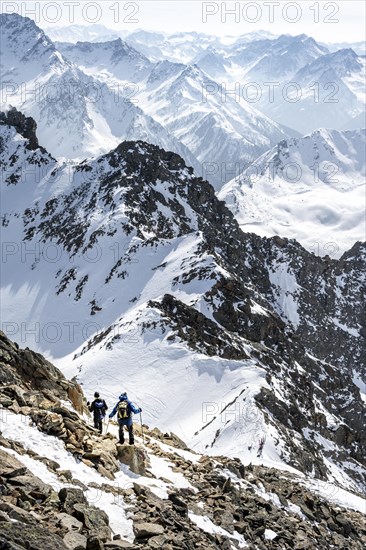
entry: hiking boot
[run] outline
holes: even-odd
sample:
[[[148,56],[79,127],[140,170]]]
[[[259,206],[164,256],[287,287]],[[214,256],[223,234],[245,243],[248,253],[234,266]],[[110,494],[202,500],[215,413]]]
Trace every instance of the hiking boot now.
[[[129,440],[129,445],[134,445],[134,440],[130,441]]]

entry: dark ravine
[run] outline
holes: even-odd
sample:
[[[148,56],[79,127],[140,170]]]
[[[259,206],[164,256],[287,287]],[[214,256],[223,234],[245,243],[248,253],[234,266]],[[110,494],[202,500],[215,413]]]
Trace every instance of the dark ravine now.
[[[122,457],[132,468],[132,458],[147,476],[153,476],[149,469],[149,457],[156,456],[169,460],[174,471],[185,476],[193,488],[178,488],[170,484],[168,499],[159,498],[136,477],[131,487],[126,488],[106,483],[99,488],[123,499],[133,523],[135,539],[132,543],[113,536],[107,514],[86,501],[87,487],[59,464],[23,447],[20,443],[0,435],[0,549],[5,550],[117,550],[121,548],[161,548],[165,550],[192,549],[232,550],[239,547],[234,536],[243,535],[250,550],[266,549],[311,550],[338,548],[363,549],[366,543],[366,530],[362,514],[341,508],[307,489],[302,479],[293,474],[259,466],[244,467],[239,460],[225,457],[201,457],[195,462],[178,454],[188,447],[173,434],[164,434],[157,429],[151,430],[145,425],[146,447],[120,448],[110,435],[100,436],[75,412],[60,406],[60,400],[71,400],[81,412],[85,402],[81,389],[73,382],[67,381],[61,373],[39,354],[20,348],[1,333],[0,338],[0,414],[10,412],[27,415],[43,431],[62,440],[66,447],[87,465],[97,469],[107,480],[112,480]],[[32,474],[22,463],[22,456],[28,456],[41,462],[64,483],[70,485],[57,491]],[[210,534],[199,528],[193,518],[206,515],[216,526],[223,528],[222,534]],[[169,446],[169,452],[160,448],[159,441]],[[273,531],[273,540],[266,538],[267,529]],[[19,458],[9,453],[13,449]],[[42,422],[46,414],[48,422]]]

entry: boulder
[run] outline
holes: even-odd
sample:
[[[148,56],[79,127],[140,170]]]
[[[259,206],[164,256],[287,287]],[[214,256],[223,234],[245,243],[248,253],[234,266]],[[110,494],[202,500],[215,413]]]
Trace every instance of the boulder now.
[[[0,533],[0,548],[12,550],[39,550],[43,549],[52,550],[69,550],[64,541],[56,534],[50,531],[43,525],[28,525],[22,524],[21,529],[18,523],[2,523]]]
[[[73,488],[67,487],[68,488],[63,488],[59,491],[58,495],[61,502],[61,509],[68,514],[73,514],[75,510],[75,505],[78,504],[87,505],[87,501],[85,496],[82,490],[77,488]]]
[[[72,531],[68,531],[70,532],[67,532],[63,539],[67,547],[71,550],[79,550],[79,548],[81,548],[85,549],[86,547],[87,541],[87,537],[77,532]]]
[[[146,452],[140,447],[132,445],[117,445],[118,458],[120,462],[121,462],[129,467],[131,471],[139,475],[146,475],[146,470],[150,465],[148,457]]]
[[[39,522],[39,518],[35,515],[30,513],[15,505],[10,502],[0,501],[0,511],[5,512],[11,520],[25,524],[35,525]]]
[[[79,384],[75,383],[74,383],[68,387],[68,396],[73,405],[74,409],[78,412],[82,414],[83,412],[83,393]]]
[[[74,514],[77,519],[82,522],[85,528],[92,534],[98,535],[102,542],[104,542],[111,539],[112,532],[109,526],[109,519],[107,514],[102,510],[98,508],[91,506],[83,504],[74,504]]]
[[[57,525],[68,530],[68,531],[72,531],[81,532],[83,526],[82,522],[81,522],[74,517],[66,513],[61,513],[57,515]]]
[[[51,491],[51,487],[36,477],[31,474],[27,475],[14,475],[8,479],[8,483],[13,486],[18,487],[22,487],[25,493],[29,495],[37,500],[45,500]],[[20,473],[24,469],[19,469]]]
[[[164,528],[162,525],[155,523],[142,522],[140,523],[135,523],[133,527],[136,539],[144,539],[164,534]]]
[[[89,537],[88,537],[87,541],[86,550],[104,550],[104,545],[102,541],[98,536],[94,535],[93,535]]]

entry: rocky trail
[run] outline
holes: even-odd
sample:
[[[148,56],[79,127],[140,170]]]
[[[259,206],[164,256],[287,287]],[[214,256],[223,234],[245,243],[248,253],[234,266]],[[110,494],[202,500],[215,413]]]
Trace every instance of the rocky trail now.
[[[138,442],[135,447],[118,445],[115,436],[118,427],[112,422],[110,432],[101,436],[88,424],[84,397],[81,388],[75,382],[66,380],[62,374],[39,354],[20,348],[1,333],[0,342],[0,416],[1,424],[0,449],[0,549],[5,550],[38,550],[42,548],[53,550],[116,550],[120,548],[209,549],[290,549],[365,548],[366,532],[363,513],[337,505],[336,499],[325,499],[315,490],[310,491],[303,476],[262,466],[244,466],[239,460],[221,456],[210,457],[193,453],[177,436],[144,426],[145,446],[141,439],[141,428],[134,424]],[[359,496],[353,495],[355,503],[362,500]]]

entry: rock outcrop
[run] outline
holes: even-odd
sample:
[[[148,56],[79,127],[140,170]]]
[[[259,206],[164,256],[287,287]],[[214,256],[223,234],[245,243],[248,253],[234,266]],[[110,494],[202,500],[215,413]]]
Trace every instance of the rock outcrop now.
[[[18,133],[28,140],[26,148],[32,151],[39,149],[43,152],[47,152],[44,148],[39,145],[37,136],[36,132],[37,128],[37,124],[35,120],[31,117],[26,117],[23,113],[19,111],[14,107],[12,107],[6,112],[0,112],[0,125],[2,124],[14,127]]]

